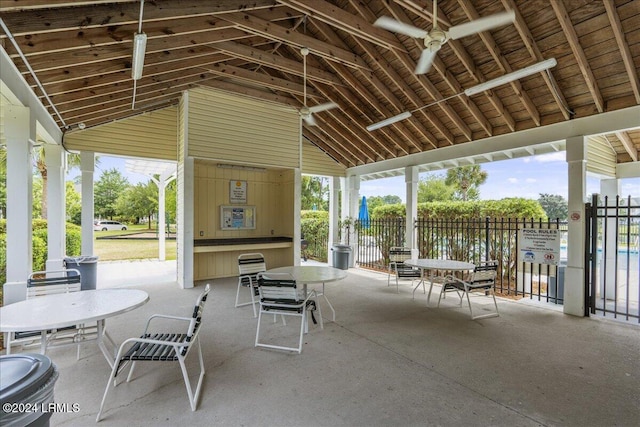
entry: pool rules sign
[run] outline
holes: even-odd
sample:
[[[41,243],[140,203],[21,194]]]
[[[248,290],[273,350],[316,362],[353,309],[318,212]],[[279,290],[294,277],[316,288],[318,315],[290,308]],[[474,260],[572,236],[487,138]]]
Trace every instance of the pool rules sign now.
[[[524,262],[553,265],[557,265],[560,258],[560,242],[561,238],[559,230],[547,229],[526,228],[519,230],[518,235],[519,244],[518,257],[518,262]]]

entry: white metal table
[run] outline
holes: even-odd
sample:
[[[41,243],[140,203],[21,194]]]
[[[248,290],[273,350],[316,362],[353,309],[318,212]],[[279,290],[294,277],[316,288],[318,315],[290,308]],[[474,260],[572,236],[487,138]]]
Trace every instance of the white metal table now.
[[[150,299],[146,291],[128,289],[103,289],[101,290],[90,290],[68,293],[43,296],[30,299],[11,304],[0,308],[0,332],[41,331],[41,353],[45,352],[47,330],[87,323],[96,322],[98,331],[96,339],[99,347],[109,364],[113,367],[114,355],[110,353],[105,344],[105,339],[109,341],[114,348],[115,344],[105,330],[105,319],[130,311],[146,303]]]
[[[332,305],[326,296],[324,286],[326,282],[329,282],[341,280],[347,277],[347,272],[348,271],[327,266],[289,266],[285,267],[281,267],[268,270],[263,274],[267,275],[270,273],[288,273],[298,282],[302,283],[304,286],[304,291],[306,296],[307,284],[315,284],[322,283],[322,292],[317,294],[323,296],[332,311],[333,317],[333,321],[335,321],[335,311]]]
[[[453,260],[433,259],[412,259],[404,261],[404,264],[421,269],[422,271],[422,276],[421,280],[413,290],[413,296],[417,288],[424,283],[425,277],[424,272],[427,270],[432,272],[445,271],[462,272],[474,270],[475,266],[474,264],[467,262]],[[438,275],[433,273],[429,275],[430,286],[427,298],[427,304],[429,304],[433,286],[434,278]]]

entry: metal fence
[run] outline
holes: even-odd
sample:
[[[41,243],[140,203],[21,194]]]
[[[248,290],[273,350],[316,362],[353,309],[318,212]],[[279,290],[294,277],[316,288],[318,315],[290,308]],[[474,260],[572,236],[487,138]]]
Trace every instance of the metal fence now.
[[[602,198],[594,194],[591,202],[586,205],[587,220],[585,258],[586,262],[585,281],[590,313],[622,319],[640,322],[639,304],[640,298],[640,204],[629,197]]]
[[[417,247],[420,258],[452,259],[477,263],[484,260],[497,260],[499,266],[496,290],[498,294],[516,297],[525,297],[553,303],[563,303],[563,266],[534,264],[525,262],[518,264],[517,257],[518,230],[524,228],[538,228],[559,229],[566,234],[566,224],[556,221],[502,218],[476,218],[452,220],[419,218],[414,223],[417,239]],[[395,246],[405,246],[405,219],[400,217],[370,220],[367,228],[356,222],[357,248],[356,261],[360,267],[387,270],[389,249]]]

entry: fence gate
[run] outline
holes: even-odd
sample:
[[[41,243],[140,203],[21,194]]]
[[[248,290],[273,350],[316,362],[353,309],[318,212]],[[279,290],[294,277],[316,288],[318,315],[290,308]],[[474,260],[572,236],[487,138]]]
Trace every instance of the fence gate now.
[[[590,313],[631,321],[640,322],[639,308],[640,292],[640,247],[639,243],[640,227],[640,203],[632,201],[631,197],[601,198],[594,193],[591,203],[586,203],[585,287]]]

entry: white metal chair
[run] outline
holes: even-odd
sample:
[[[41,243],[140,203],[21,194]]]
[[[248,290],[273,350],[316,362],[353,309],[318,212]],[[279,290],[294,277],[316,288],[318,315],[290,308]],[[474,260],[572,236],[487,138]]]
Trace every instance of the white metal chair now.
[[[411,283],[412,287],[415,279],[423,277],[422,276],[421,270],[404,264],[405,261],[411,259],[412,256],[410,248],[402,247],[391,247],[389,253],[388,280],[388,286],[390,286],[390,280],[392,273],[396,276],[395,277],[397,291],[399,294],[399,279],[411,279]]]
[[[76,292],[81,290],[81,277],[80,272],[76,269],[66,269],[62,270],[38,271],[30,274],[27,280],[26,299],[34,298],[47,295]],[[7,355],[11,354],[11,347],[19,344],[26,348],[39,344],[43,354],[45,354],[48,347],[76,343],[82,339],[82,329],[84,329],[84,325],[78,325],[65,328],[55,329],[44,331],[44,337],[42,331],[11,332],[6,334],[5,342],[6,352]],[[80,350],[80,346],[78,343],[77,357],[79,360]]]
[[[252,304],[254,315],[257,318],[256,304],[258,304],[258,292],[256,274],[266,271],[266,265],[263,254],[259,253],[248,253],[246,254],[241,254],[238,258],[238,262],[239,274],[235,305],[236,308]],[[245,287],[250,291],[251,302],[239,302],[240,296],[240,288]]]
[[[497,274],[498,261],[486,261],[478,264],[467,280],[465,280],[451,276],[446,277],[442,286],[438,302],[438,308],[444,295],[448,292],[456,292],[460,298],[460,305],[461,307],[465,294],[468,302],[472,320],[499,316],[499,313],[494,291],[495,282]],[[470,297],[470,292],[479,291],[486,295],[490,294],[493,300],[495,311],[487,314],[478,315],[474,315]]]
[[[181,317],[169,315],[155,314],[148,319],[144,332],[140,338],[131,338],[124,341],[120,346],[103,397],[97,417],[96,422],[100,421],[103,409],[111,384],[117,386],[116,376],[131,362],[131,366],[126,381],[130,382],[136,363],[142,361],[177,361],[180,365],[192,411],[196,410],[198,401],[205,372],[199,335],[202,323],[202,314],[211,286],[207,284],[204,290],[199,296],[196,301],[195,307],[190,317]],[[180,322],[180,326],[186,324],[185,333],[149,333],[150,324],[153,319],[167,319]],[[197,344],[200,369],[198,380],[194,391],[191,386],[186,366],[185,361],[191,350]]]
[[[313,311],[317,310],[321,329],[323,329],[323,319],[320,305],[317,300],[317,294],[314,289],[304,296],[304,289],[299,289],[295,280],[289,273],[273,273],[268,275],[258,273],[258,285],[260,300],[260,306],[255,343],[255,347],[264,347],[282,350],[294,351],[301,353],[304,333],[308,332],[308,316],[310,314],[315,324]],[[286,326],[285,316],[294,316],[301,317],[300,333],[297,347],[288,347],[260,342],[261,321],[263,314],[274,314],[274,323],[276,320],[275,315],[280,314]]]

